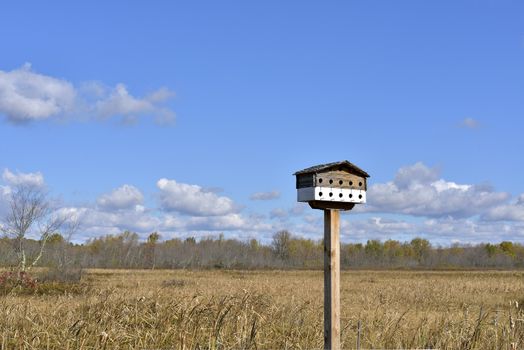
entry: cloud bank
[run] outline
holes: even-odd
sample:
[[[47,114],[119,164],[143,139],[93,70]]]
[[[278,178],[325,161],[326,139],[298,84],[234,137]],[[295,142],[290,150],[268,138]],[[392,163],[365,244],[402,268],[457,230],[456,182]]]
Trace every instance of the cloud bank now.
[[[503,192],[496,192],[490,186],[482,185],[458,184],[454,182],[441,179],[439,170],[435,168],[430,168],[422,163],[416,163],[399,169],[393,181],[385,183],[371,185],[368,191],[368,204],[361,209],[368,212],[377,212],[401,214],[426,217],[442,217],[465,218],[481,214],[493,207],[505,202],[510,198],[510,194]]]
[[[2,174],[2,178],[4,182],[11,186],[16,186],[23,185],[36,187],[40,188],[44,187],[45,183],[43,175],[39,172],[31,173],[25,173],[17,172],[16,174],[5,168]]]
[[[113,210],[117,210],[135,208],[143,203],[143,195],[140,190],[133,186],[125,184],[109,193],[103,195],[98,198],[97,203],[100,208],[111,211]]]
[[[157,182],[157,186],[160,191],[159,197],[160,201],[160,205],[163,210],[170,212],[174,211],[195,216],[221,216],[234,213],[238,210],[233,201],[229,198],[224,196],[220,196],[212,192],[206,192],[200,186],[181,183],[163,178]]]
[[[442,178],[440,170],[420,163],[399,168],[391,181],[370,185],[367,205],[357,207],[341,219],[341,234],[343,241],[365,241],[369,239],[388,239],[409,240],[417,235],[442,244],[454,242],[472,243],[508,240],[524,240],[524,194],[513,198],[508,193],[495,191],[487,185],[462,184]],[[317,240],[322,238],[323,218],[321,211],[311,210],[305,203],[291,203],[287,206],[268,208],[266,213],[257,212],[257,208],[242,207],[231,198],[197,185],[182,183],[172,179],[162,178],[157,181],[155,192],[149,194],[155,201],[148,203],[142,191],[133,185],[125,184],[99,196],[94,202],[80,205],[64,205],[57,209],[59,214],[76,217],[81,224],[80,232],[74,239],[80,242],[96,236],[120,233],[125,230],[136,232],[144,238],[153,231],[159,231],[165,238],[194,236],[199,237],[224,233],[227,237],[243,239],[256,238],[269,243],[273,234],[279,230],[286,229],[296,235]],[[14,172],[5,168],[0,185],[0,214],[5,213],[8,207],[8,199],[12,187],[21,184],[45,187],[44,176],[39,172],[28,173]]]
[[[493,208],[488,211],[482,218],[489,221],[520,221],[524,222],[524,194],[521,194],[515,202],[507,204],[500,205]]]
[[[271,200],[280,198],[280,192],[278,191],[271,191],[269,192],[257,192],[253,193],[250,197],[251,200]]]
[[[100,83],[82,83],[77,87],[67,80],[37,73],[33,71],[30,64],[26,64],[20,68],[9,71],[0,71],[0,115],[5,116],[6,120],[15,124],[23,124],[54,119],[91,119],[104,120],[112,118],[117,118],[126,123],[134,122],[141,117],[151,117],[158,123],[165,124],[174,123],[175,113],[164,105],[168,101],[174,97],[174,93],[166,88],[161,88],[143,97],[137,97],[130,94],[126,86],[120,82],[113,88],[109,88]]]

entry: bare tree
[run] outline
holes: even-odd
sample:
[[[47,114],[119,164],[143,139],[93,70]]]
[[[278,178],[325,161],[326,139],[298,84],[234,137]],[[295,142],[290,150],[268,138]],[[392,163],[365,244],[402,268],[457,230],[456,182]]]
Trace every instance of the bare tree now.
[[[17,185],[12,190],[9,201],[9,209],[2,223],[1,231],[8,237],[12,239],[18,262],[18,269],[20,273],[25,273],[35,266],[41,258],[47,241],[50,235],[56,232],[62,225],[65,221],[65,217],[61,217],[55,214],[50,201],[45,190],[38,187],[25,185]],[[26,239],[28,234],[36,234],[39,238],[39,248],[33,256],[27,256],[26,247]]]
[[[71,242],[72,236],[76,233],[80,226],[81,222],[78,216],[75,215],[70,217],[62,217],[62,220],[64,220],[62,227],[63,235],[64,241],[63,239],[61,250],[61,258],[59,262],[59,268],[66,268],[72,264],[72,258],[69,253],[69,250]]]
[[[290,258],[290,243],[292,239],[290,231],[285,230],[281,230],[273,235],[272,243],[272,247],[274,251],[276,256],[280,258],[281,260],[286,261]]]
[[[155,269],[156,261],[156,247],[158,242],[160,238],[160,235],[156,232],[152,232],[148,237],[145,245],[146,249],[145,254],[146,266],[152,269]]]

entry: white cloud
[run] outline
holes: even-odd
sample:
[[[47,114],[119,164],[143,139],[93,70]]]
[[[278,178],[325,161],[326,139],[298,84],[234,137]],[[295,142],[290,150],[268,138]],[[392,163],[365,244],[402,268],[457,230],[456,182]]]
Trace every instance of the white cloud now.
[[[157,186],[160,190],[160,203],[163,210],[170,211],[175,211],[186,214],[196,216],[221,216],[234,213],[238,210],[233,201],[229,198],[224,196],[220,196],[212,192],[204,192],[201,186],[179,183],[174,180],[170,180],[163,178],[157,182]]]
[[[70,217],[72,216],[79,220],[81,226],[78,233],[84,236],[88,236],[95,233],[99,236],[118,233],[127,230],[143,234],[157,230],[162,224],[162,220],[149,212],[140,210],[133,209],[116,211],[106,211],[100,208],[95,208],[84,206],[80,207],[63,207],[57,212],[61,215]],[[73,239],[78,240],[78,236]]]
[[[341,223],[340,234],[343,242],[365,242],[369,239],[409,241],[415,237],[424,237],[437,244],[448,245],[454,240],[459,240],[464,243],[499,242],[504,240],[519,241],[524,240],[524,223],[505,223],[480,221],[476,219],[471,219],[444,217],[421,220],[410,217],[401,218],[389,215],[377,215],[367,218],[355,215],[341,216]],[[285,225],[286,229],[299,236],[317,240],[323,238],[323,220],[322,215],[307,215],[305,220],[294,225]]]
[[[344,242],[374,239],[386,239],[409,240],[417,236],[424,237],[441,244],[448,244],[455,240],[465,243],[494,242],[504,240],[524,240],[524,194],[509,204],[507,194],[494,191],[490,187],[458,183],[440,178],[438,170],[430,168],[421,163],[399,169],[394,181],[371,186],[368,195],[369,204],[359,207],[341,218],[341,235]],[[323,221],[321,211],[310,210],[306,204],[298,203],[288,208],[276,208],[266,216],[240,213],[232,199],[196,185],[179,183],[174,180],[160,179],[157,183],[159,191],[159,208],[147,208],[144,203],[144,195],[133,185],[124,185],[99,197],[95,203],[78,206],[62,206],[57,213],[80,220],[81,228],[73,238],[78,243],[92,237],[120,233],[126,230],[136,232],[143,238],[153,231],[158,231],[165,237],[195,236],[199,237],[224,232],[227,237],[246,238],[255,237],[268,243],[275,232],[282,229],[287,229],[294,234],[313,239],[321,239],[323,235]],[[22,183],[44,184],[44,176],[39,173],[13,173],[7,169],[2,173],[7,186],[0,186],[0,214],[6,213],[11,184]],[[364,217],[355,213],[367,211]]]
[[[436,191],[440,193],[450,189],[462,191],[466,191],[472,188],[472,186],[470,185],[460,185],[453,182],[451,182],[445,181],[441,179],[431,183],[431,185]]]
[[[304,215],[303,220],[304,218],[304,221],[311,224],[312,223],[319,222],[320,218],[320,216],[311,214],[307,215]]]
[[[250,197],[251,200],[271,200],[280,198],[280,192],[275,190],[276,191],[264,192],[257,192],[253,193]]]
[[[524,225],[514,224],[513,225],[467,219],[440,218],[427,220],[421,225],[420,230],[427,236],[434,240],[440,240],[445,244],[457,239],[465,243],[498,242],[505,240],[520,241],[524,238]]]
[[[43,175],[39,172],[31,173],[25,173],[17,172],[16,174],[12,172],[7,168],[3,170],[2,178],[8,185],[13,186],[24,185],[38,187],[44,187],[45,184]]]
[[[478,128],[480,125],[480,123],[476,120],[472,118],[468,117],[468,118],[463,119],[460,125],[465,128],[474,129]]]
[[[226,231],[236,231],[240,230],[250,232],[265,230],[271,230],[271,225],[264,223],[258,218],[252,216],[247,218],[240,214],[236,213],[232,213],[221,216],[199,217],[192,217],[184,221],[184,228],[187,230]]]
[[[482,218],[489,221],[524,221],[524,194],[521,194],[514,203],[505,204],[497,206],[493,208],[485,214]]]
[[[280,208],[274,208],[276,209],[272,209],[270,213],[270,217],[273,219],[275,218],[282,219],[287,219],[289,215],[289,213],[287,210]]]
[[[410,166],[400,168],[393,182],[371,185],[368,191],[368,204],[363,208],[359,208],[358,211],[365,211],[406,214],[415,216],[438,217],[452,216],[456,218],[473,216],[482,214],[491,208],[508,200],[511,195],[503,192],[495,192],[487,186],[460,184],[440,179],[438,171],[427,167],[421,163]]]
[[[157,103],[164,102],[174,97],[175,93],[172,91],[164,87],[161,88],[147,95],[145,99],[151,103]]]
[[[131,96],[124,84],[118,84],[106,98],[97,101],[94,107],[96,114],[103,118],[109,118],[115,116],[119,116],[124,117],[126,121],[135,121],[140,115],[152,115],[156,117],[156,121],[160,123],[170,123],[174,122],[175,116],[173,112],[168,109],[158,106],[158,103],[163,102],[175,94],[164,88],[163,88],[141,99]]]
[[[303,214],[305,210],[310,208],[308,204],[303,202],[298,202],[294,204],[294,206],[290,209],[289,210],[289,214],[293,216],[299,216]]]
[[[368,239],[379,239],[384,240],[388,239],[409,240],[415,237],[424,237],[441,244],[449,244],[454,240],[459,240],[464,243],[499,242],[505,240],[520,240],[524,239],[524,225],[512,225],[486,222],[469,219],[437,218],[426,220],[422,222],[412,222],[401,220],[395,220],[379,217],[374,217],[367,220],[351,220],[348,222],[342,222],[341,227],[341,235],[347,240],[351,240],[364,241]]]
[[[202,190],[204,192],[209,192],[218,194],[219,193],[224,192],[224,189],[220,187],[203,187]]]
[[[402,167],[398,170],[395,176],[394,182],[397,187],[403,189],[411,187],[415,185],[426,185],[438,180],[440,175],[440,171],[436,168],[430,168],[425,165],[421,162],[418,162],[413,165]]]
[[[26,64],[21,68],[10,71],[0,71],[0,115],[4,115],[8,121],[15,123],[23,123],[60,118],[64,119],[84,117],[90,119],[94,117],[104,119],[119,117],[126,122],[134,121],[141,117],[153,117],[156,122],[164,124],[173,122],[175,118],[175,113],[162,104],[174,97],[174,93],[166,88],[161,88],[143,97],[136,97],[130,94],[125,85],[120,83],[113,88],[107,88],[102,84],[94,82],[80,83],[78,89],[69,81],[37,73],[32,70],[30,64]]]
[[[184,232],[191,231],[206,232],[210,233],[219,231],[222,232],[226,231],[229,232],[235,231],[250,232],[261,231],[259,230],[270,229],[271,225],[264,223],[259,217],[253,216],[249,216],[247,217],[238,213],[232,213],[220,216],[179,216],[169,213],[162,216],[162,223],[160,231],[173,231]]]
[[[407,222],[404,221],[381,217],[372,217],[365,220],[357,220],[353,219],[349,220],[345,219],[341,220],[341,235],[343,239],[354,241],[364,241],[370,239],[397,239],[405,235],[417,235],[417,228],[416,224]]]
[[[241,238],[255,235],[260,232],[272,232],[272,225],[266,223],[257,215],[247,216],[235,213],[219,216],[194,216],[178,215],[171,213],[161,213],[151,210],[138,208],[114,211],[108,211],[98,207],[80,206],[82,207],[65,207],[58,210],[59,215],[76,217],[81,225],[80,229],[73,239],[77,242],[81,242],[87,239],[112,234],[118,234],[126,230],[138,233],[140,237],[145,238],[150,232],[157,231],[167,238],[175,232],[179,235],[193,235],[196,231],[202,236],[215,234],[219,232],[225,232],[229,236],[233,234]]]
[[[201,236],[223,232],[231,236],[242,238],[257,236],[272,231],[272,225],[264,222],[266,217],[254,214],[246,215],[239,214],[232,200],[226,197],[220,196],[213,192],[207,192],[199,186],[177,183],[173,180],[160,179],[158,183],[162,208],[146,208],[143,204],[144,196],[136,187],[127,184],[99,197],[94,205],[86,204],[78,206],[62,206],[57,208],[55,212],[59,216],[78,221],[80,225],[79,229],[72,238],[74,242],[82,242],[90,238],[113,234],[118,234],[126,230],[138,233],[144,239],[150,232],[157,231],[168,237],[173,236],[174,232],[178,235],[194,235],[196,231]],[[10,186],[0,186],[0,214],[4,213],[7,208]],[[10,172],[8,172],[7,178],[13,177]],[[168,213],[164,211],[167,205],[169,208]]]
[[[7,214],[9,206],[9,198],[11,193],[11,189],[7,186],[0,186],[0,218],[2,218]]]
[[[294,204],[291,208],[287,209],[279,208],[275,208],[271,210],[269,215],[271,219],[278,219],[282,221],[288,220],[291,217],[298,217],[303,215],[306,209],[306,208],[310,208],[308,204],[301,202],[299,202]]]
[[[454,240],[459,240],[464,243],[499,242],[504,240],[519,241],[524,240],[524,224],[505,224],[485,222],[472,219],[434,218],[421,221],[411,218],[403,219],[379,216],[362,219],[350,215],[348,220],[345,216],[341,218],[341,227],[340,231],[342,242],[365,242],[370,239],[408,241],[416,237],[424,237],[438,244],[448,245]],[[313,239],[323,239],[323,217],[318,216],[292,227],[288,227],[293,233]]]
[[[64,80],[35,73],[31,69],[31,65],[26,63],[22,68],[16,69],[8,72],[0,71],[0,114],[4,114],[10,122],[20,123],[46,119],[53,116],[66,114],[74,108],[76,97],[76,91],[72,84]]]
[[[141,210],[144,208],[139,205],[143,203],[143,196],[139,189],[133,186],[125,184],[109,193],[103,195],[98,198],[97,203],[100,207],[107,210],[111,210],[128,209],[136,207]]]

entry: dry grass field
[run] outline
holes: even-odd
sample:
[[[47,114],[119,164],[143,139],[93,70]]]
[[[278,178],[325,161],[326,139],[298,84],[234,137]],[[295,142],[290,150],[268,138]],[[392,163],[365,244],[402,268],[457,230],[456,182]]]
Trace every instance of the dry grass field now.
[[[322,323],[323,283],[322,271],[200,271],[90,270],[83,278],[82,285],[65,292],[36,295],[9,295],[0,297],[0,349],[271,349],[318,349],[323,347]],[[361,348],[517,349],[524,347],[524,312],[520,302],[524,299],[524,272],[460,272],[354,271],[342,273],[342,342],[344,349],[356,348],[359,321]]]

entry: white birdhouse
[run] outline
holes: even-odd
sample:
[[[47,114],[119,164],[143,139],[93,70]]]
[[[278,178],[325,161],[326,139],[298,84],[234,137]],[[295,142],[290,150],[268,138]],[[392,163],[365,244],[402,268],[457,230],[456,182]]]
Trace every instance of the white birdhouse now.
[[[342,161],[331,163],[318,165],[301,170],[293,174],[296,176],[297,200],[300,202],[308,202],[312,208],[319,209],[332,209],[349,210],[353,208],[354,204],[366,203],[367,178],[370,177],[366,172],[348,161]]]

